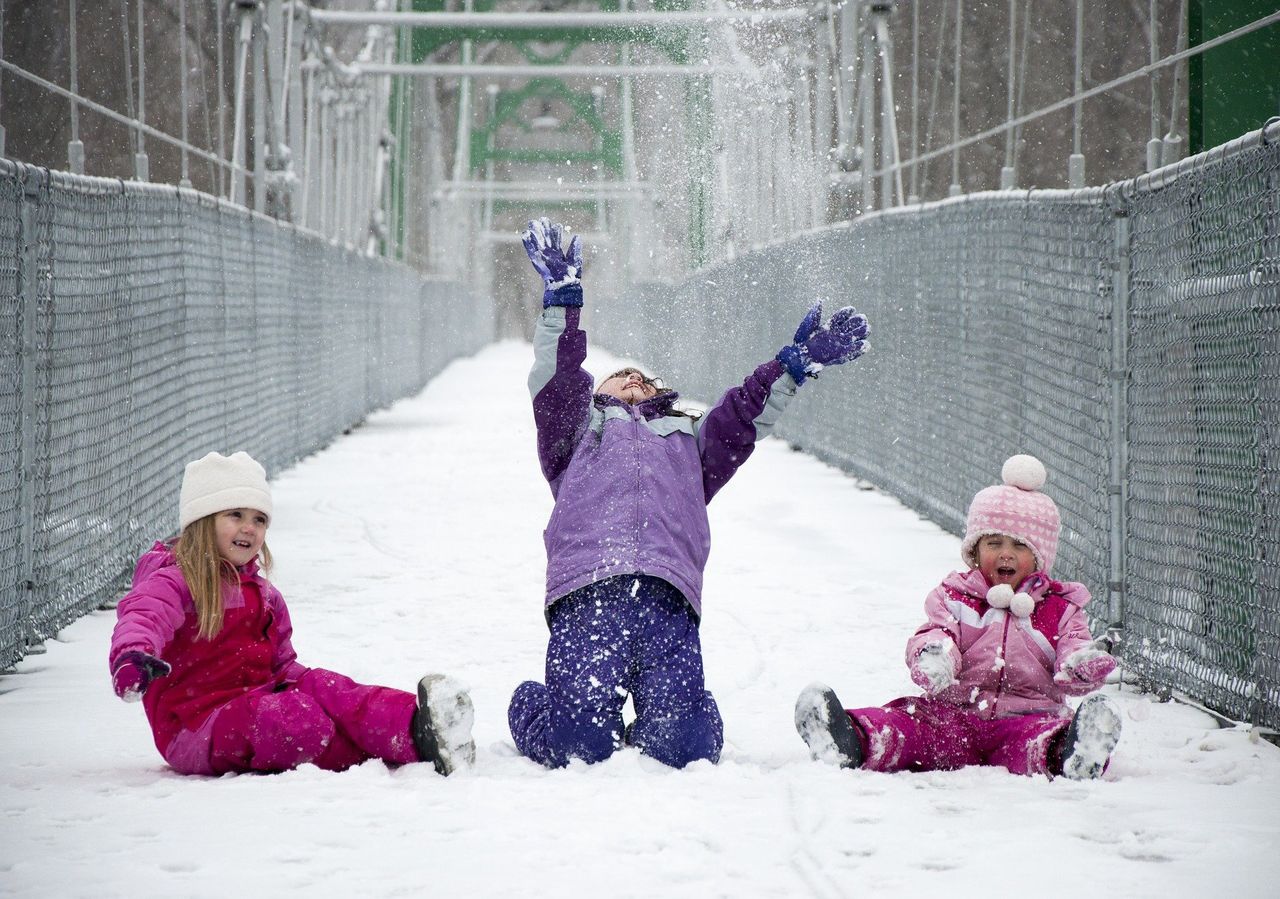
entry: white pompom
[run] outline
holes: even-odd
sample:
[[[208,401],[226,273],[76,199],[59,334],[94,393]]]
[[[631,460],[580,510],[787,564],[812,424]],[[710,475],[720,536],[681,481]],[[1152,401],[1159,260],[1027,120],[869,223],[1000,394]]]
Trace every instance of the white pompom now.
[[[1010,612],[1016,617],[1021,618],[1026,618],[1030,616],[1035,606],[1035,600],[1030,594],[1023,592],[1019,592],[1012,597],[1009,607]]]
[[[1045,467],[1036,457],[1025,454],[1019,454],[1010,457],[1003,465],[1001,473],[1004,484],[1030,491],[1039,490],[1047,482],[1047,473]]]
[[[1013,588],[1007,584],[998,584],[991,587],[988,591],[986,596],[987,604],[993,608],[1002,609],[1009,608],[1014,596]]]

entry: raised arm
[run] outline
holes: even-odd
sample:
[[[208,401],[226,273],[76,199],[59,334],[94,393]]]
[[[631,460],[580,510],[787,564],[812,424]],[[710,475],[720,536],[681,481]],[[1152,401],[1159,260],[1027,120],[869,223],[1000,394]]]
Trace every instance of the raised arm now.
[[[855,359],[863,353],[869,329],[866,318],[851,307],[844,307],[835,313],[826,327],[821,326],[821,301],[808,310],[797,331],[793,343],[781,349],[773,360],[758,367],[739,387],[730,389],[699,423],[699,449],[702,457],[705,500],[709,502],[753,452],[756,441],[769,433],[800,385],[829,365],[837,365]]]
[[[579,326],[582,301],[581,273],[583,268],[580,237],[574,236],[566,251],[563,247],[563,229],[544,218],[530,222],[522,237],[527,254],[544,281],[543,310],[535,326],[534,343],[534,364],[528,380],[537,431],[538,452],[543,473],[555,494],[577,443],[589,422],[593,379],[582,367],[586,354],[586,336]]]
[[[781,362],[775,359],[760,366],[747,377],[742,384],[727,391],[717,403],[698,423],[698,443],[702,464],[705,499],[708,503],[752,453],[757,440],[768,434],[796,392],[796,382],[786,372]]]

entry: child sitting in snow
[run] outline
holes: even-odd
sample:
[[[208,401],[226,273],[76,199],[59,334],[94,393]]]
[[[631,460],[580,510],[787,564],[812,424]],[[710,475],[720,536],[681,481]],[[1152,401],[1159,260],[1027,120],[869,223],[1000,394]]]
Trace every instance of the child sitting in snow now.
[[[678,395],[630,367],[605,378],[596,388],[585,369],[586,335],[579,327],[582,261],[579,237],[564,247],[562,227],[540,218],[522,234],[528,256],[544,280],[543,309],[534,336],[535,363],[529,378],[541,465],[556,502],[544,535],[548,558],[544,609],[550,630],[544,684],[526,680],[515,690],[509,706],[509,726],[520,753],[548,767],[560,767],[572,759],[600,762],[625,743],[673,768],[701,759],[718,761],[723,742],[721,717],[711,693],[705,689],[699,635],[702,576],[711,543],[706,506],[752,452],[756,441],[768,432],[797,388],[823,367],[853,360],[863,352],[867,321],[849,306],[835,313],[827,327],[820,327],[820,304],[808,310],[793,343],[758,368],[698,420],[673,408]],[[637,717],[624,731],[622,711],[630,694]]]
[[[292,646],[290,618],[282,596],[261,573],[271,562],[264,540],[273,506],[264,468],[243,451],[227,457],[214,452],[186,465],[180,493],[180,536],[156,545],[138,561],[131,590],[119,604],[109,659],[114,691],[125,701],[142,700],[160,754],[178,773],[216,775],[232,772],[280,772],[308,763],[338,771],[375,757],[394,764],[428,761],[443,775],[474,760],[471,698],[455,681],[438,674],[421,679],[416,695],[387,687],[361,685],[340,674],[299,664]]]
[[[1016,774],[1062,774],[1075,780],[1099,777],[1120,735],[1120,717],[1100,694],[1086,698],[1073,716],[1063,697],[1092,693],[1117,666],[1114,657],[1093,647],[1083,609],[1091,597],[1083,585],[1050,579],[1059,538],[1059,513],[1053,501],[1039,490],[1047,480],[1044,466],[1032,456],[1015,455],[1002,468],[1003,484],[979,490],[970,505],[961,553],[970,570],[950,574],[926,599],[927,621],[908,642],[906,658],[912,678],[927,695],[896,699],[882,707],[845,710],[830,687],[815,683],[801,692],[795,707],[795,725],[814,758],[845,767],[889,772],[956,769],[968,765],[999,765]]]

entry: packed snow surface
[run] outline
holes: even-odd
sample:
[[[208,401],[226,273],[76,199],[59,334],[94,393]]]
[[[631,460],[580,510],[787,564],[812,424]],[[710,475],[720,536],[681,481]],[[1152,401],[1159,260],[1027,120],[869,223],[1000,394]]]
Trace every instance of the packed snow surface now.
[[[708,681],[726,719],[723,761],[671,771],[628,748],[602,764],[547,771],[516,754],[506,723],[507,699],[520,680],[541,677],[547,633],[542,611],[544,555],[540,537],[552,500],[539,472],[525,379],[533,355],[528,345],[504,342],[452,365],[419,395],[369,417],[364,425],[274,479],[275,513],[268,540],[277,562],[273,577],[290,606],[300,661],[411,691],[424,672],[447,672],[473,688],[477,761],[473,770],[442,779],[427,763],[394,769],[375,761],[338,775],[309,767],[277,776],[181,777],[166,769],[152,743],[141,705],[122,704],[112,693],[105,659],[114,612],[91,613],[0,679],[0,893],[16,896],[520,896],[524,897],[667,896],[1275,896],[1280,870],[1280,751],[1241,728],[1221,729],[1202,712],[1114,685],[1106,689],[1122,715],[1123,735],[1105,779],[1091,782],[1015,777],[995,768],[890,776],[812,763],[791,721],[796,695],[814,680],[830,684],[848,706],[869,705],[916,692],[901,657],[929,589],[958,564],[959,542],[881,493],[770,438],[710,506],[714,544],[705,584],[702,634]],[[804,389],[858,390],[856,364]],[[623,362],[594,351],[589,365],[598,377]]]

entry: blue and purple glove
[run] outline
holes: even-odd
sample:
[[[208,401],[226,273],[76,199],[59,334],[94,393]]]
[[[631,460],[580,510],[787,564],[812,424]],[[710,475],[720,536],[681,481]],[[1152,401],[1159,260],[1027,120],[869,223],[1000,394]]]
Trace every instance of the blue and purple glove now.
[[[796,331],[793,343],[781,349],[776,357],[782,363],[797,385],[801,384],[809,377],[815,377],[826,366],[843,364],[862,355],[869,330],[867,319],[851,306],[843,307],[833,314],[825,328],[821,324],[822,302],[818,301],[811,306]]]
[[[534,267],[544,279],[543,306],[572,306],[579,307],[583,305],[581,281],[583,266],[580,236],[575,235],[565,251],[563,244],[564,227],[559,223],[553,224],[544,217],[530,221],[521,236],[526,252]]]
[[[118,697],[128,702],[139,701],[153,680],[169,674],[172,670],[169,664],[158,658],[141,651],[134,650],[122,653],[115,663],[112,674],[113,689]]]

